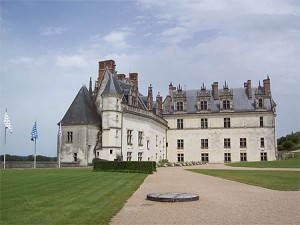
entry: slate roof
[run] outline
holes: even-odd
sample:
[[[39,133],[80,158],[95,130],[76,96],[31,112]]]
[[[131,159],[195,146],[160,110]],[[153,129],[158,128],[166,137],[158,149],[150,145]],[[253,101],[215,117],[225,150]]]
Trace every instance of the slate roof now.
[[[248,112],[255,111],[255,92],[256,88],[252,88],[252,99],[248,99],[248,97],[246,93],[245,88],[232,88],[233,94],[233,106],[234,112]],[[198,90],[186,90],[187,112],[188,113],[197,113],[197,94]],[[216,113],[220,112],[220,101],[218,100],[214,100],[212,94],[211,97],[211,111],[212,113]],[[264,99],[264,105],[267,111],[271,111],[271,101],[273,101],[269,98]],[[166,114],[170,114],[174,113],[174,106],[171,102],[170,112],[168,113],[163,113]],[[173,92],[176,93],[176,91]]]
[[[97,112],[95,104],[93,102],[92,98],[91,98],[87,89],[85,86],[82,86],[66,113],[61,121],[62,126],[63,125],[86,125],[91,124],[96,125],[100,125],[100,118]]]
[[[107,94],[112,93],[122,95],[122,90],[120,86],[119,82],[116,76],[111,74],[109,75],[109,79],[106,85],[104,90],[103,90],[102,94]]]

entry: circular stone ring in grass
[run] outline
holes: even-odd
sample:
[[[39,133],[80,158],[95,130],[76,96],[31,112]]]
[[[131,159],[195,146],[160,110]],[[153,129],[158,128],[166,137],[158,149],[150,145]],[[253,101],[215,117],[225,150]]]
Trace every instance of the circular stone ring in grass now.
[[[147,195],[147,200],[165,202],[182,202],[195,201],[199,200],[199,196],[197,194],[189,193],[168,192],[165,192],[161,193],[151,193]]]

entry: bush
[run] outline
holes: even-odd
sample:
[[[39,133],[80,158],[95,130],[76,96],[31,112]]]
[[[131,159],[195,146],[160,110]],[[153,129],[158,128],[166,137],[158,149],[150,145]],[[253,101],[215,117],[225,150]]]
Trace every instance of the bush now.
[[[286,149],[292,149],[294,147],[294,143],[288,140],[283,143],[283,147]]]
[[[94,160],[94,166],[93,170],[96,171],[101,171],[120,172],[130,172],[141,173],[152,174],[154,170],[155,172],[156,170],[156,162],[152,161],[108,161]]]

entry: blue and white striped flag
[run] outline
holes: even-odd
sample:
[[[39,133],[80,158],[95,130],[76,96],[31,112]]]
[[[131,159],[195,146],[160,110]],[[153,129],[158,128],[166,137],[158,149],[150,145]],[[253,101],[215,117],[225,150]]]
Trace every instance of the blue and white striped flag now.
[[[36,121],[32,129],[31,136],[31,141],[33,141],[37,139],[38,138],[37,127],[37,123]]]
[[[12,128],[9,117],[7,113],[7,112],[6,110],[4,117],[4,125],[6,130],[7,128],[10,132],[11,134],[12,132]]]

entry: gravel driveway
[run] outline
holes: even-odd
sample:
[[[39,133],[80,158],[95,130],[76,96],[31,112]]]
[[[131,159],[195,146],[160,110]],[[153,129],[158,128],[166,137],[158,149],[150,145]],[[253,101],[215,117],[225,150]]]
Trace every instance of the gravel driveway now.
[[[136,224],[232,224],[286,224],[300,224],[300,191],[276,191],[209,176],[186,171],[183,169],[192,168],[217,168],[221,169],[225,167],[224,165],[217,165],[210,164],[201,166],[185,167],[158,168],[158,172],[148,176],[140,187],[127,202],[122,209],[116,216],[112,218],[111,225]],[[191,202],[179,202],[171,203],[157,202],[146,200],[146,195],[153,192],[187,192],[199,194],[200,200]],[[225,168],[230,169],[230,167]]]

